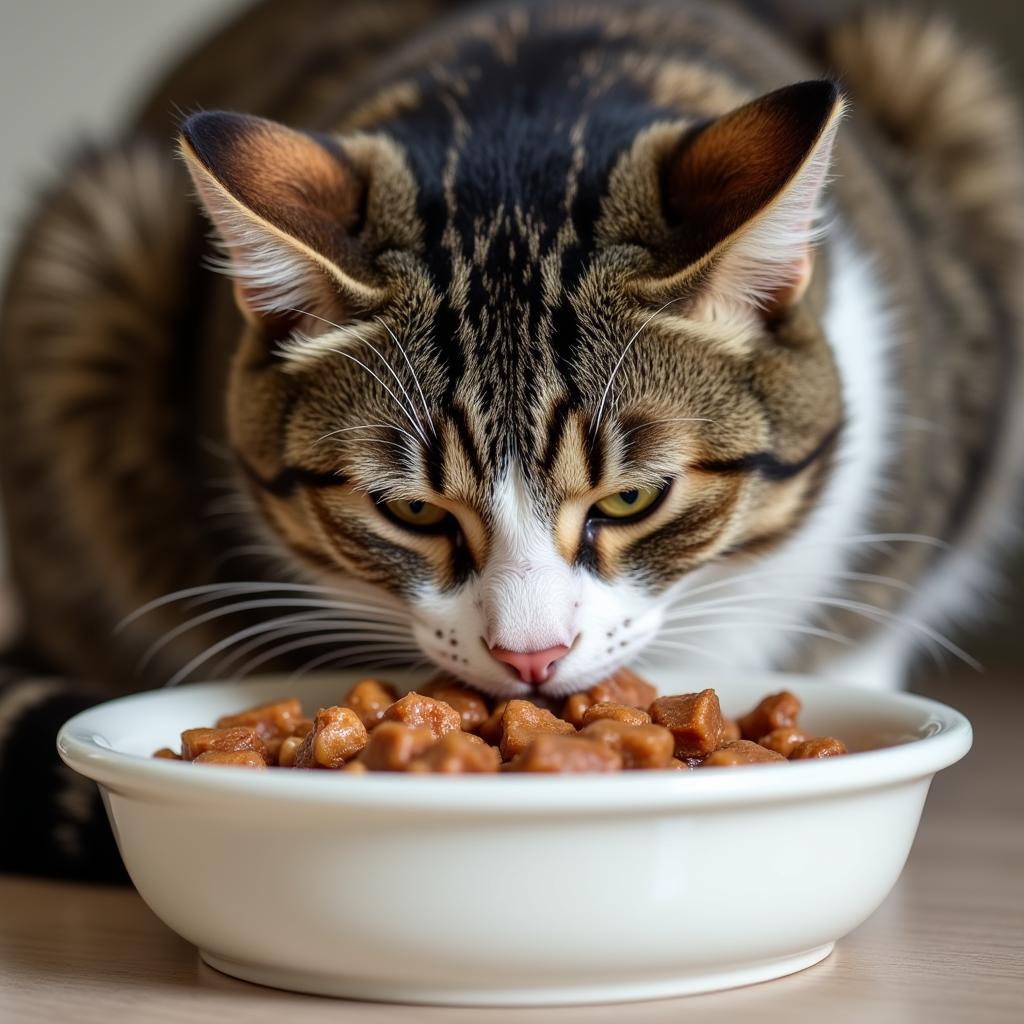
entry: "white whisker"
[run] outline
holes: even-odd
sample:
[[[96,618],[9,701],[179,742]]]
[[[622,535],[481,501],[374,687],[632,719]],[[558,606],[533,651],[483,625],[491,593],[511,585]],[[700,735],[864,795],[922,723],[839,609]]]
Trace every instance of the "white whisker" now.
[[[737,595],[731,598],[721,598],[705,603],[705,607],[724,606],[742,600],[773,600],[815,605],[847,610],[884,625],[900,625],[923,634],[948,652],[976,670],[982,670],[981,664],[952,641],[928,625],[870,604],[836,597],[815,595],[797,595],[767,591],[761,593]]]
[[[360,647],[346,649],[346,653],[357,651],[371,651],[386,647],[389,651],[404,650],[415,650],[412,643],[405,645],[396,643],[392,640],[379,639],[375,640],[372,634],[364,636],[354,635],[339,632],[324,634],[292,641],[276,646],[245,663],[236,674],[243,678],[255,669],[278,656],[313,646],[319,646],[329,643],[344,643],[350,640],[366,640],[370,642]]]
[[[436,438],[436,430],[426,402],[424,393],[417,374],[404,348],[391,327],[379,316],[375,317],[389,334],[402,355],[409,370],[420,397],[423,410],[432,434]]]
[[[698,654],[731,669],[735,669],[735,663],[700,646],[679,641],[661,640],[656,637],[648,645],[647,650],[663,649],[676,650],[684,650]]]
[[[243,545],[236,545],[219,554],[212,564],[219,569],[234,559],[249,556],[259,555],[280,558],[284,557],[281,550],[270,545],[247,544]]]
[[[415,446],[419,443],[418,438],[405,429],[393,424],[381,423],[372,423],[352,426],[337,429],[331,431],[319,438],[313,444],[318,444],[330,438],[340,434],[357,431],[374,429],[375,428],[395,430],[406,436]]]
[[[347,653],[330,652],[310,659],[302,666],[296,669],[289,677],[289,681],[293,681],[320,667],[344,665],[351,660],[352,655]],[[421,656],[414,661],[407,661],[403,652],[396,652],[378,656],[374,658],[362,659],[359,663],[359,667],[369,667],[376,664],[389,666],[400,665],[410,669],[414,669],[432,664],[429,660]],[[421,654],[418,648],[409,654]]]
[[[341,440],[350,442],[355,441],[364,444],[373,444],[391,447],[407,455],[412,456],[414,460],[419,453],[411,449],[406,445],[399,442],[388,441],[382,438],[375,437],[368,439],[364,439],[350,438]],[[335,447],[340,451],[345,451],[341,443],[336,443]]]
[[[167,681],[166,686],[173,687],[186,678],[193,672],[219,653],[229,648],[234,644],[249,637],[266,631],[267,623],[259,623],[238,631],[216,642],[194,657]],[[358,628],[363,628],[357,620],[351,620],[351,626]],[[344,624],[340,619],[334,628],[340,630]]]
[[[213,671],[215,675],[219,676],[226,672],[243,657],[266,643],[282,639],[288,636],[321,631],[327,631],[339,628],[342,620],[321,617],[319,612],[310,612],[299,615],[279,617],[264,624],[266,628],[257,633],[255,637],[240,645],[218,663]]]
[[[783,579],[818,578],[819,574],[808,571],[803,572],[783,570],[762,569],[734,575],[678,593],[668,600],[667,607],[684,606],[687,600],[699,595],[751,581],[768,582],[774,579]],[[848,581],[876,583],[893,587],[911,594],[915,592],[915,588],[903,581],[887,576],[844,570],[829,574],[834,578]]]
[[[626,344],[611,372],[601,398],[591,431],[591,441],[595,440],[598,434],[608,395],[617,374],[626,356],[637,339],[650,323],[667,307],[679,301],[681,296],[667,302],[649,316]]]
[[[240,593],[285,592],[343,596],[345,592],[336,587],[290,582],[231,581],[229,582],[198,585],[171,592],[144,604],[124,618],[115,628],[115,632],[119,632],[141,617],[152,611],[171,603],[205,595],[213,595],[208,599],[215,600],[221,597],[233,597]],[[395,611],[405,611],[401,607],[395,604],[388,605],[380,604],[380,607]],[[372,606],[375,602],[367,596],[365,604]]]
[[[626,437],[637,431],[656,425],[666,423],[686,422],[687,423],[699,422],[708,423],[716,423],[717,421],[712,419],[700,417],[675,417],[673,418],[664,418],[647,421],[622,432],[621,436]]]
[[[767,623],[752,621],[740,621],[725,623],[709,623],[701,625],[668,628],[659,631],[658,636],[675,636],[687,634],[717,631],[728,631],[763,626]],[[853,643],[850,639],[836,632],[801,624],[786,624],[768,623],[769,627],[779,632],[793,632],[836,641],[847,646]]]
[[[429,447],[429,443],[416,418],[410,414],[402,402],[394,392],[373,370],[360,360],[351,354],[336,348],[325,349],[350,360],[362,368],[381,385],[390,396],[410,423],[419,438],[425,446]]]
[[[149,647],[141,659],[138,666],[141,672],[158,652],[183,634],[196,627],[223,617],[241,612],[263,608],[279,608],[298,607],[314,609],[338,609],[338,603],[310,598],[270,598],[243,601],[220,607],[191,618],[169,630]],[[373,616],[367,615],[367,621],[377,621],[375,616],[380,613],[374,612]],[[406,621],[395,617],[391,621]],[[350,619],[355,620],[355,616],[349,615]],[[388,619],[387,614],[381,618]]]
[[[762,616],[769,620],[800,621],[792,614],[773,609],[764,609],[754,606],[730,605],[724,608],[708,607],[698,603],[689,608],[685,607],[679,608],[680,614],[664,616],[662,622],[668,624],[683,621],[687,622],[697,618],[714,617],[737,614],[746,614]],[[737,600],[742,599],[742,595],[737,595]]]
[[[425,445],[429,447],[429,443],[416,416],[411,397],[400,377],[380,350],[367,339],[360,337],[359,342],[370,348],[377,356],[395,380],[404,395],[408,406],[403,403],[388,389],[413,424],[416,431]],[[316,319],[342,332],[346,330],[344,326],[320,316],[297,308],[290,311]],[[354,358],[343,352],[335,349],[327,349],[350,358]],[[381,379],[373,374],[383,387],[387,387]],[[373,373],[365,364],[359,363],[368,372]],[[376,317],[381,323],[380,318]]]

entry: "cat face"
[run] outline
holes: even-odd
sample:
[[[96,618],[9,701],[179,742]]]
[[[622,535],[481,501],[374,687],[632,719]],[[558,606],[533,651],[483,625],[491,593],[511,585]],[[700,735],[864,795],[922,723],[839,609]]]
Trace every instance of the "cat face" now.
[[[644,124],[593,173],[580,140],[570,137],[558,189],[486,172],[494,156],[452,147],[432,179],[399,131],[317,138],[241,115],[202,114],[186,122],[182,146],[201,197],[218,228],[248,327],[233,368],[228,407],[231,440],[266,522],[294,558],[311,572],[355,580],[391,595],[410,611],[417,645],[441,668],[496,695],[563,695],[588,686],[640,652],[657,631],[673,589],[697,566],[770,547],[797,529],[825,478],[842,417],[838,379],[805,291],[810,274],[811,231],[841,103],[829,83],[806,83],[768,95],[708,124]]]

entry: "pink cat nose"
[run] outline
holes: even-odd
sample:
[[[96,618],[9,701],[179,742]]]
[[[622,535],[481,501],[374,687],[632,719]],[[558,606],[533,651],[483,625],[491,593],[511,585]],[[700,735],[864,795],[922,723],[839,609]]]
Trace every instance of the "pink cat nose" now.
[[[536,684],[542,683],[549,677],[551,666],[569,652],[570,648],[564,645],[557,645],[542,650],[527,652],[519,652],[497,647],[489,649],[492,657],[512,667],[524,682]]]

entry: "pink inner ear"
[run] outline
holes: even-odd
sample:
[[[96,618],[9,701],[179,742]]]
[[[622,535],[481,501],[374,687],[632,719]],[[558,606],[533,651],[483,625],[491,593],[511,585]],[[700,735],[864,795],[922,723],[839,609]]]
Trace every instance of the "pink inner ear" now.
[[[797,304],[803,297],[809,285],[813,268],[813,260],[811,252],[808,247],[792,265],[792,279],[790,283],[781,285],[764,303],[764,311],[768,317],[776,316]]]

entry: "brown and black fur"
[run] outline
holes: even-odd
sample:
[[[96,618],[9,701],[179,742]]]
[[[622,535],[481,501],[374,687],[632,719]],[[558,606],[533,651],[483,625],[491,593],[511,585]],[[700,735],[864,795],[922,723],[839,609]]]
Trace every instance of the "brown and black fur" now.
[[[363,530],[330,530],[354,500],[335,484],[329,448],[310,455],[309,439],[331,430],[331,402],[366,402],[327,374],[314,388],[299,369],[267,376],[276,351],[241,321],[229,283],[203,267],[208,231],[173,145],[182,110],[238,109],[315,133],[384,133],[394,144],[362,155],[393,183],[373,251],[379,256],[399,237],[415,262],[359,267],[382,288],[389,269],[407,282],[386,313],[404,326],[445,441],[431,467],[438,488],[487,489],[511,425],[516,447],[538,453],[535,469],[556,490],[583,465],[596,478],[591,397],[607,379],[636,310],[622,300],[622,279],[643,280],[654,309],[678,296],[654,287],[674,270],[671,210],[652,210],[628,165],[679,141],[662,126],[679,119],[697,127],[756,96],[797,81],[834,76],[852,104],[838,144],[833,198],[877,257],[906,327],[894,366],[908,417],[942,426],[904,439],[875,530],[930,535],[954,543],[991,529],[987,519],[1016,462],[1012,405],[1020,380],[1020,284],[1024,176],[1016,111],[984,60],[941,26],[906,14],[872,14],[835,26],[816,25],[799,53],[739,4],[518,3],[461,11],[471,3],[260,3],[169,78],[117,142],[82,155],[40,204],[15,254],[0,325],[0,467],[12,563],[28,643],[51,671],[76,682],[33,713],[34,744],[70,710],[101,695],[157,685],[239,622],[222,618],[188,631],[138,673],[139,656],[192,612],[171,602],[115,635],[116,625],[146,602],[180,589],[219,581],[281,579],[281,561],[227,552],[251,545],[251,524],[230,501],[260,504],[312,570],[327,557],[381,582],[429,571],[420,563],[437,557],[451,574],[472,571],[474,550],[459,558],[384,548]],[[628,558],[666,579],[709,551],[741,557],[778,544],[815,499],[844,419],[834,364],[815,317],[828,296],[828,250],[824,250],[799,313],[772,328],[779,348],[720,396],[724,403],[742,388],[752,397],[742,436],[701,435],[691,463],[705,481],[702,497],[631,548],[582,550],[567,536],[564,553],[610,573]],[[623,363],[620,386],[638,408],[669,374],[715,403],[719,382],[737,366],[705,348],[679,359],[671,307],[639,359]],[[103,870],[78,844],[53,842],[43,813],[25,851],[10,851],[11,866],[87,873]],[[908,546],[865,555],[857,568],[913,582],[933,569],[936,548]],[[63,786],[48,756],[25,748],[25,722],[0,754],[3,800],[25,811],[12,770],[28,762]],[[765,509],[726,541],[720,526],[739,494]],[[452,206],[452,176],[457,173],[495,200],[482,210]],[[902,591],[851,582],[849,596],[897,609]],[[914,35],[928,37],[949,61],[915,55]],[[569,294],[582,294],[604,320],[583,318]],[[792,663],[814,664],[819,652],[808,644]],[[859,617],[844,625],[856,637],[873,624]],[[407,177],[417,186],[415,207],[402,197]],[[804,397],[773,410],[771,395]],[[353,458],[353,474],[380,471]],[[226,477],[227,503],[210,485]],[[957,114],[962,99],[977,115]]]

